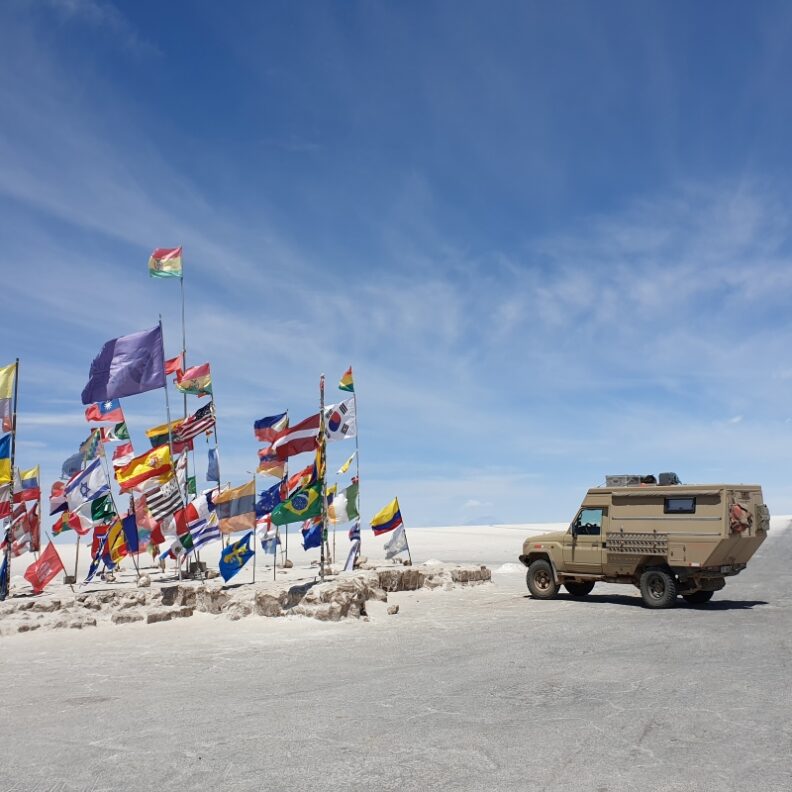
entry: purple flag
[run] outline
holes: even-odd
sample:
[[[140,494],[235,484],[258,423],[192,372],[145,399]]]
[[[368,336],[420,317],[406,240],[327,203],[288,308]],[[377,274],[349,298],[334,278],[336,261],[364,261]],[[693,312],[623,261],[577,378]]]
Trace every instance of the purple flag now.
[[[150,329],[107,341],[91,365],[88,382],[82,392],[82,404],[89,404],[142,393],[153,389],[165,387],[166,383],[161,325]]]

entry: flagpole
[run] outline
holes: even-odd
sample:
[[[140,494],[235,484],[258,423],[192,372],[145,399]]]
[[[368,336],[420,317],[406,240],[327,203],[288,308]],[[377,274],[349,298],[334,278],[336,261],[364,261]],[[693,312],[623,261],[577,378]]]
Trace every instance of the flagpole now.
[[[109,493],[114,510],[116,514],[116,519],[121,520],[121,515],[115,500],[111,484],[109,467],[104,447],[102,444],[100,457],[101,456],[103,460],[106,473],[108,479]],[[138,563],[134,556],[134,553],[128,553],[132,558],[133,565],[136,570],[137,578],[140,579],[140,572]],[[124,533],[124,541],[126,546],[126,536]],[[118,565],[120,570],[120,560]]]
[[[326,481],[326,444],[324,411],[325,407],[325,376],[321,373],[320,380],[320,409],[319,416],[320,422],[318,439],[319,445],[321,476],[322,510],[321,516],[322,526],[320,565],[320,575],[322,582],[324,582],[325,572],[325,546],[327,535],[327,504]]]
[[[273,581],[277,581],[276,574],[277,551],[279,536],[279,531],[278,526],[275,526],[276,533],[274,541],[273,564]]]
[[[254,534],[253,543],[254,549],[253,572],[253,583],[255,584],[256,567],[257,551],[257,534],[255,520],[255,511],[254,513],[254,527],[253,536]],[[254,472],[253,476],[254,492],[254,497],[256,490],[256,476]]]
[[[359,457],[359,447],[358,430],[359,432],[358,416],[357,395],[356,390],[353,390],[353,401],[355,416],[355,450],[356,476],[358,484],[358,500],[357,509],[359,516],[362,512],[360,493],[360,480]],[[358,546],[358,556],[361,552],[362,542],[362,530],[361,533],[361,542]],[[352,387],[355,388],[354,379],[354,374],[353,379]],[[350,364],[350,370],[352,369]]]
[[[14,477],[13,473],[15,464],[15,449],[17,422],[17,408],[18,392],[19,370],[19,358],[15,358],[15,365],[13,407],[10,459],[11,480],[9,483],[9,496],[11,507],[11,512],[13,516],[13,501]],[[7,589],[10,596],[10,586],[11,576],[10,561],[11,555],[10,551],[11,547],[10,533],[7,538],[4,557],[4,562],[8,584]]]
[[[74,574],[73,576],[76,583],[77,576],[78,564],[81,535],[79,533],[77,539],[75,557]]]
[[[410,566],[412,566],[412,559],[406,532],[406,525],[405,525],[402,516],[402,526],[404,534],[406,548],[408,553],[408,557]],[[398,503],[398,499],[396,498],[397,509],[398,509],[400,513],[400,508]]]

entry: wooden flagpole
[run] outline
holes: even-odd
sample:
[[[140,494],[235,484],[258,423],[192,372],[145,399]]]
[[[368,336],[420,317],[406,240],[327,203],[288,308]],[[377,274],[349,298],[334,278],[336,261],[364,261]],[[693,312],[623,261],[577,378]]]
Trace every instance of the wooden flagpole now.
[[[325,575],[325,546],[327,538],[327,504],[326,481],[326,436],[324,410],[325,408],[325,375],[321,373],[320,380],[320,397],[319,430],[318,443],[319,443],[322,503],[321,521],[322,525],[320,565],[320,576],[323,583]]]

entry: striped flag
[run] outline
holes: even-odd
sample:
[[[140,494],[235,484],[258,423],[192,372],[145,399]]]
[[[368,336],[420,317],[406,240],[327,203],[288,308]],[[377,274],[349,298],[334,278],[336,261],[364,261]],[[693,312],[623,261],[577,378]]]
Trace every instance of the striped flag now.
[[[193,539],[193,549],[196,550],[211,542],[221,539],[221,534],[218,522],[216,517],[213,513],[209,519],[205,521],[203,525],[195,528],[191,528]]]
[[[212,401],[210,403],[202,407],[182,422],[173,432],[173,436],[174,442],[181,443],[186,443],[197,436],[211,430],[215,425],[214,406]]]
[[[168,480],[168,481],[153,489],[146,492],[146,504],[151,515],[156,521],[162,521],[172,516],[175,512],[184,507],[178,481],[175,476]]]
[[[287,412],[267,417],[254,421],[254,433],[257,439],[261,441],[271,441],[282,431],[288,427],[289,421]]]

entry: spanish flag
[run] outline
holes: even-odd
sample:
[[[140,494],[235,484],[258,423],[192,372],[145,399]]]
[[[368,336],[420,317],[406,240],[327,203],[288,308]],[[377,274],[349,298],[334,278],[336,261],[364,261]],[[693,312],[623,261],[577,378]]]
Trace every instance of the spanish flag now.
[[[351,365],[343,375],[339,383],[339,389],[343,391],[350,392],[354,392],[354,386],[352,368]]]
[[[394,530],[403,523],[399,508],[398,499],[394,497],[393,501],[377,513],[371,520],[371,527],[375,535],[380,535]]]
[[[173,473],[173,469],[170,450],[165,444],[134,458],[126,465],[115,470],[115,477],[123,493],[136,488],[140,484],[153,477],[158,477],[162,480],[170,477]]]

